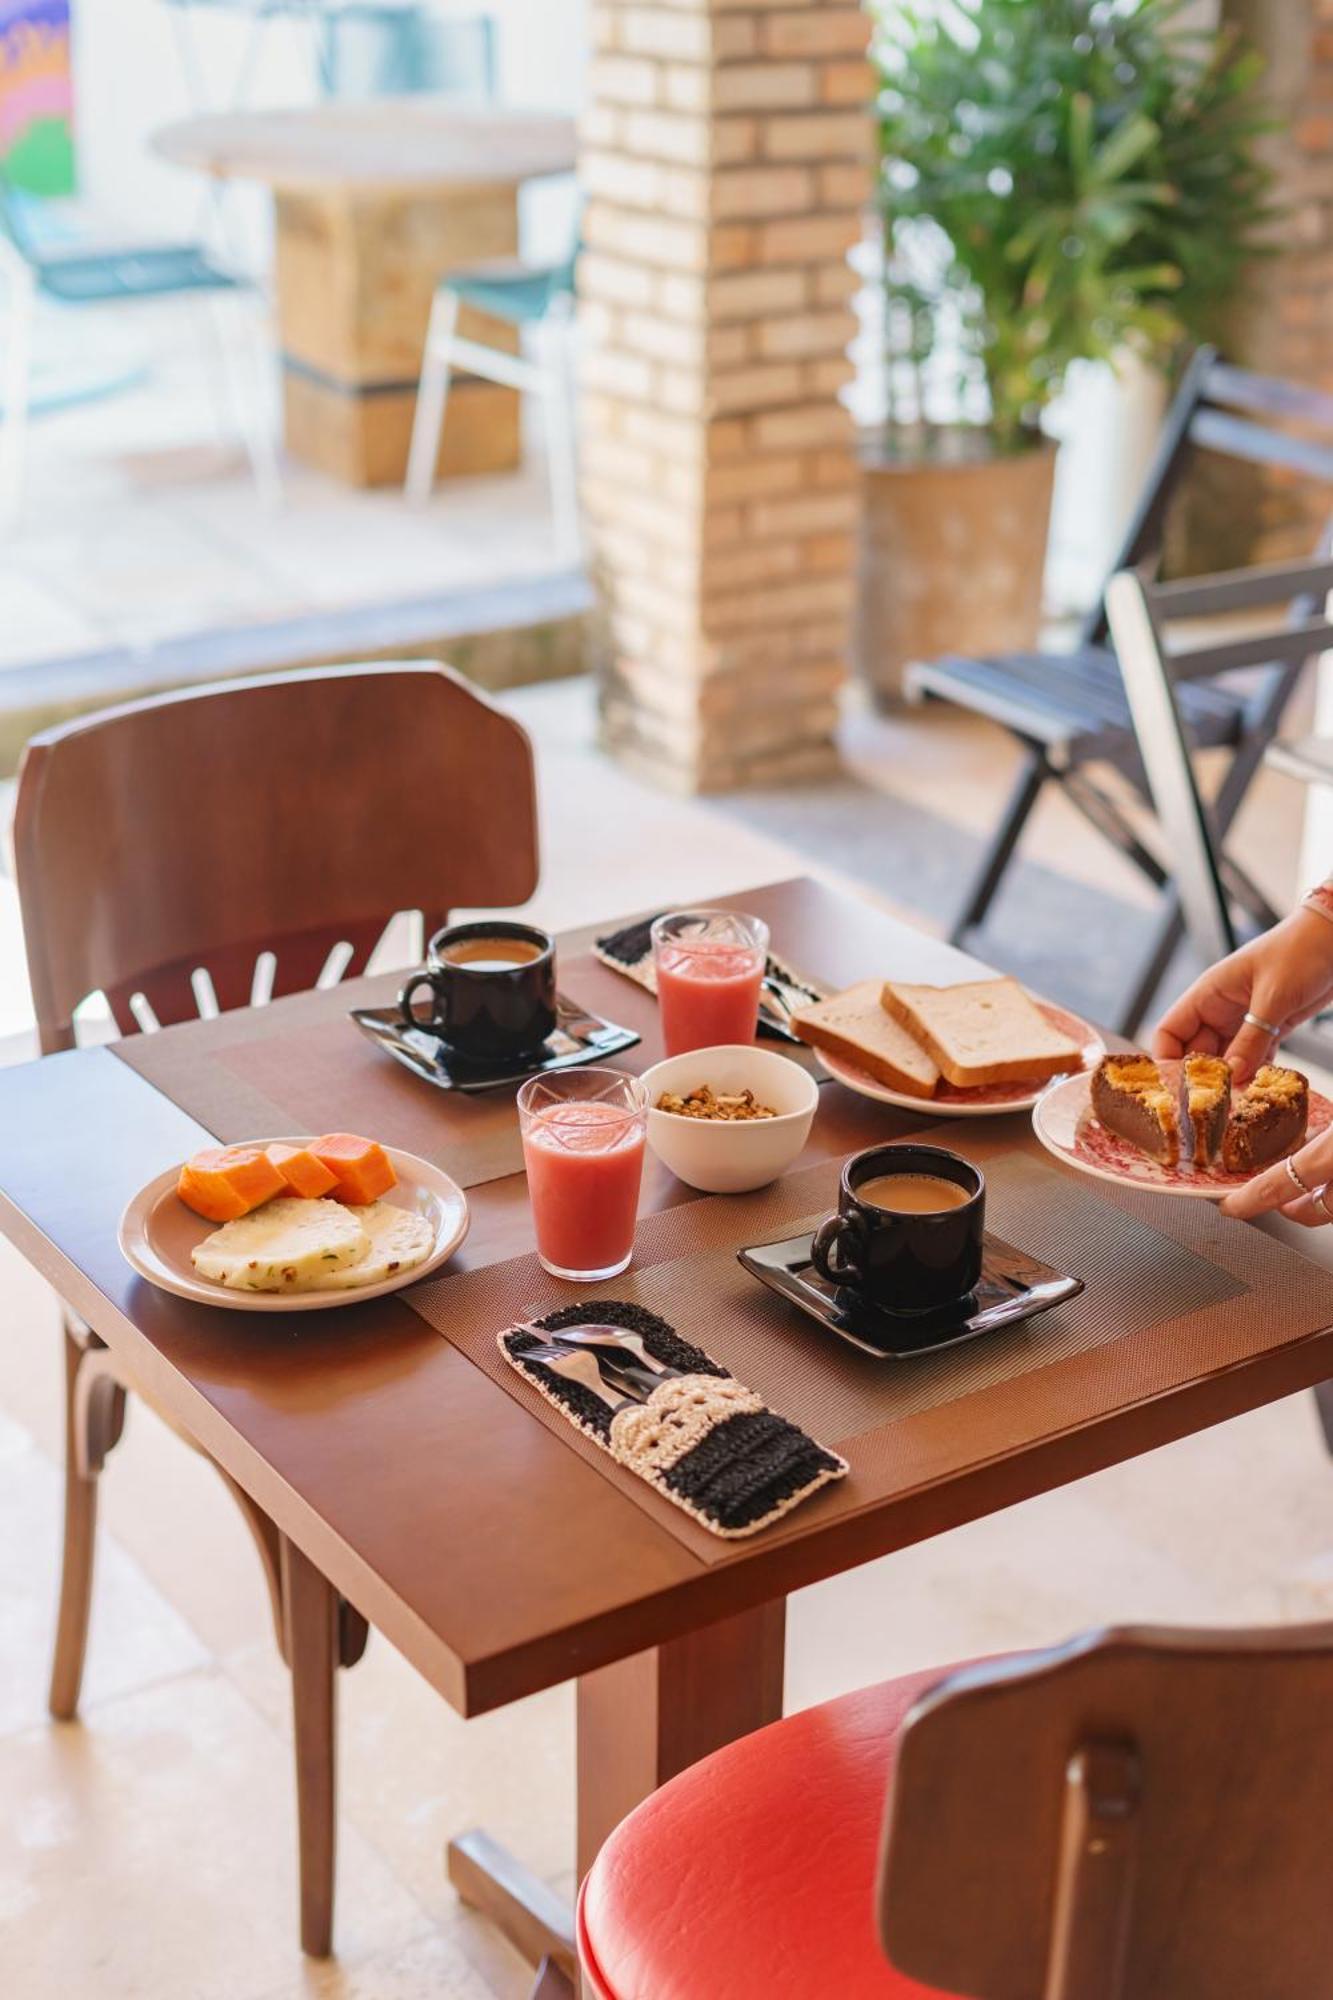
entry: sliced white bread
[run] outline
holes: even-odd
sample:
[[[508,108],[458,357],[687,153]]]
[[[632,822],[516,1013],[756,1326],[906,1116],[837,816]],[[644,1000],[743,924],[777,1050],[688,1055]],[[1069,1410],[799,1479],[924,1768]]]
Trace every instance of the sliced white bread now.
[[[1053,1026],[1021,986],[1009,977],[942,987],[886,981],[880,994],[885,1011],[924,1047],[946,1079],[958,1088],[978,1088],[1010,1083],[1039,1083],[1080,1066],[1079,1046]]]
[[[919,1041],[887,1013],[881,1004],[879,980],[868,980],[832,997],[798,1010],[792,1017],[792,1027],[802,1041],[854,1064],[882,1083],[907,1095],[927,1099],[935,1095],[941,1071]]]

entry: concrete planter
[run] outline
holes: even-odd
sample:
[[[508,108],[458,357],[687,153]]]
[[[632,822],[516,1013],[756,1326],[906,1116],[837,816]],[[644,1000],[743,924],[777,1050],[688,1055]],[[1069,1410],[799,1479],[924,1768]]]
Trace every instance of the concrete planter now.
[[[1056,446],[1043,438],[1026,450],[1010,454],[976,453],[949,458],[890,458],[874,443],[862,447],[862,498],[855,650],[858,671],[881,701],[901,696],[906,666],[950,652],[993,652],[1034,646],[1038,636]]]

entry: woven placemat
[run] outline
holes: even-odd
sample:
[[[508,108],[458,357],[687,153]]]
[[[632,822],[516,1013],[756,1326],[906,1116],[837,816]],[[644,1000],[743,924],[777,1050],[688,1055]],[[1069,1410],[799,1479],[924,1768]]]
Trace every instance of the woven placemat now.
[[[735,1261],[736,1247],[795,1234],[834,1206],[839,1164],[823,1162],[754,1195],[690,1203],[641,1221],[632,1270],[583,1296],[626,1299],[660,1313],[785,1416],[851,1460],[850,1478],[809,1503],[794,1526],[776,1525],[773,1536],[799,1531],[816,1513],[858,1511],[925,1475],[938,1431],[925,1418],[952,1419],[951,1459],[956,1461],[962,1405],[987,1404],[986,1449],[1009,1448],[1172,1385],[1186,1356],[1194,1373],[1333,1323],[1333,1278],[1256,1231],[1223,1223],[1210,1205],[1131,1197],[1062,1172],[1002,1137],[951,1137],[988,1175],[988,1223],[999,1234],[1085,1281],[1084,1295],[1037,1318],[960,1348],[901,1362],[875,1360],[846,1347],[751,1278]],[[494,1341],[498,1329],[570,1301],[571,1289],[546,1276],[533,1254],[482,1270],[425,1281],[403,1297],[434,1327],[705,1562],[724,1560],[727,1551],[572,1432],[500,1359]]]
[[[440,1091],[405,1069],[361,1033],[347,1015],[351,1005],[391,1005],[405,975],[397,973],[280,1000],[265,1008],[225,1015],[211,1025],[206,1046],[188,1026],[123,1039],[112,1045],[115,1054],[225,1144],[260,1136],[340,1130],[360,1131],[431,1160],[467,1188],[522,1170],[522,1152],[512,1086],[477,1095]],[[616,1066],[638,1071],[660,1057],[656,1001],[584,953],[559,962],[561,988],[588,1009],[643,1034],[645,1041],[616,1059]]]
[[[218,1018],[202,1045],[195,1024],[125,1038],[112,1045],[115,1054],[225,1144],[257,1137],[339,1130],[358,1131],[431,1160],[467,1189],[522,1170],[522,1150],[514,1101],[517,1085],[479,1094],[442,1092],[398,1064],[357,1029],[349,1017],[350,1007],[390,1005],[406,975],[396,973],[303,994]],[[593,1013],[634,1030],[642,1041],[613,1060],[612,1066],[637,1074],[663,1056],[656,999],[583,951],[559,960],[561,990]],[[813,1069],[813,1052],[784,1047],[783,1053]]]

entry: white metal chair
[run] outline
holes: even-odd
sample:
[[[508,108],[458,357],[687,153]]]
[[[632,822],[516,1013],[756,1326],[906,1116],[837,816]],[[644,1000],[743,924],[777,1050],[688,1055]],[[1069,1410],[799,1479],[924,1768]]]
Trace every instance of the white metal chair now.
[[[453,370],[458,369],[542,398],[546,420],[548,471],[557,547],[576,560],[581,546],[578,509],[573,374],[571,363],[574,292],[574,257],[554,265],[535,266],[516,259],[496,260],[453,271],[435,294],[426,341],[405,484],[409,499],[423,505],[431,494]],[[457,333],[459,312],[466,305],[532,335],[538,350],[535,360],[487,346]]]

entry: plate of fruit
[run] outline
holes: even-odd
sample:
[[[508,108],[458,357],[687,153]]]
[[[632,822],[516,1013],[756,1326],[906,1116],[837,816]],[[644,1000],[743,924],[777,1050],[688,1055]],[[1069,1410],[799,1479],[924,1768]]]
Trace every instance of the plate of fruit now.
[[[1132,1051],[1105,1055],[1092,1072],[1052,1083],[1033,1110],[1034,1133],[1051,1154],[1086,1174],[1159,1193],[1218,1201],[1268,1166],[1288,1156],[1333,1122],[1333,1102],[1312,1090],[1303,1073],[1277,1064],[1264,1065],[1243,1088],[1236,1082],[1229,1064],[1219,1056],[1194,1054],[1172,1062]]]
[[[205,1149],[153,1179],[130,1201],[120,1221],[119,1244],[129,1264],[149,1282],[185,1298],[234,1309],[263,1312],[325,1309],[391,1293],[437,1269],[456,1251],[468,1231],[469,1215],[465,1193],[445,1172],[417,1156],[353,1134],[333,1133],[315,1137],[286,1137]]]

